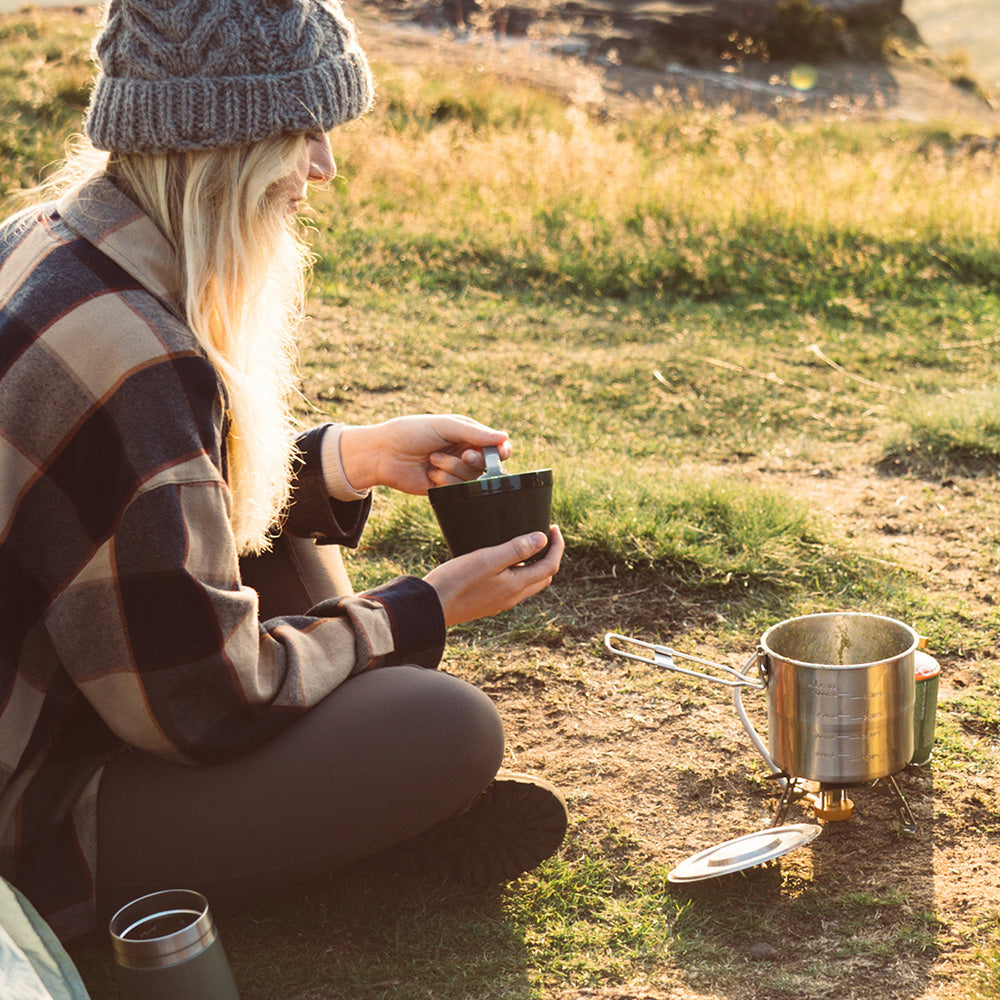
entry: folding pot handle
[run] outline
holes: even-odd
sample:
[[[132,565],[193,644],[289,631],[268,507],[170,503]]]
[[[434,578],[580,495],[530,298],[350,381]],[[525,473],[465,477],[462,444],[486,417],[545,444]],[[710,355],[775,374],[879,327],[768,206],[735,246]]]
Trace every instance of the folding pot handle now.
[[[616,633],[610,632],[605,635],[605,646],[611,652],[617,655],[667,669],[682,674],[719,683],[732,688],[749,687],[762,690],[766,687],[766,679],[762,678],[758,681],[746,676],[746,672],[758,658],[758,651],[754,653],[741,670],[708,660],[682,653],[667,647],[646,642]],[[723,672],[730,676],[721,676],[679,666],[674,662],[675,658],[683,659]],[[622,644],[635,646],[652,654],[644,655],[621,648]]]

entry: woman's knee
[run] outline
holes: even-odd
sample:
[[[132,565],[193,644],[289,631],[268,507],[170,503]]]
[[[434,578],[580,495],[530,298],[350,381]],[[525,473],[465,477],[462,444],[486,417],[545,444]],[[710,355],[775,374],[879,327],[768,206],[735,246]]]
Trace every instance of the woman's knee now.
[[[408,666],[378,669],[348,680],[331,697],[338,719],[347,720],[355,753],[361,752],[356,774],[365,786],[364,796],[389,803],[386,808],[414,814],[416,818],[411,834],[467,805],[491,782],[504,756],[504,728],[498,709],[488,695],[463,680],[443,672]]]
[[[490,780],[499,768],[504,755],[505,737],[503,722],[496,705],[483,691],[456,677],[440,671],[423,671],[417,685],[419,692],[414,694],[414,706],[428,723],[428,736],[432,729],[440,743],[440,752],[446,755],[459,754],[470,769],[483,774]]]

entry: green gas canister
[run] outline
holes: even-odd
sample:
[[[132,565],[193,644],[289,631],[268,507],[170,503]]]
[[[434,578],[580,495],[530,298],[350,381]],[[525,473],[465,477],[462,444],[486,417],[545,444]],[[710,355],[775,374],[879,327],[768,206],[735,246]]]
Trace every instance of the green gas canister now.
[[[934,740],[940,671],[940,666],[937,660],[922,649],[917,649],[914,654],[915,672],[914,733],[914,751],[911,763],[921,765],[928,763],[931,757]]]

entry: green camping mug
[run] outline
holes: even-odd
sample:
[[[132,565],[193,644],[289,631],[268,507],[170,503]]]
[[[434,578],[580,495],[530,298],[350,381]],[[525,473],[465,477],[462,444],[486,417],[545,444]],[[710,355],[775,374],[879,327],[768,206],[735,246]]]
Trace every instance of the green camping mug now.
[[[111,918],[110,931],[122,1000],[239,1000],[234,980],[205,897],[191,890],[167,890],[140,897],[122,908]]]

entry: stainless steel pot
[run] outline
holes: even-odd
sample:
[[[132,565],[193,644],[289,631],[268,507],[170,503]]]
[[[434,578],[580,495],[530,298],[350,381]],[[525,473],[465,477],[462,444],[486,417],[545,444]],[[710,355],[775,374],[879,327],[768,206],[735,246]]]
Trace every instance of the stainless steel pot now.
[[[604,644],[613,653],[732,687],[735,708],[751,740],[775,773],[832,784],[849,785],[889,776],[905,767],[913,755],[914,657],[920,638],[911,627],[893,619],[864,613],[837,612],[803,616],[776,624],[765,632],[755,653],[740,670],[614,633],[607,633]],[[764,744],[742,707],[741,691],[745,687],[767,690],[768,744]],[[724,676],[677,666],[675,656],[724,672]],[[652,656],[629,652],[623,645],[643,647]],[[756,678],[749,673],[756,666]]]

